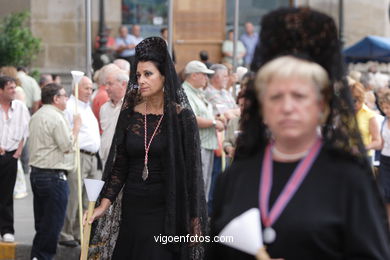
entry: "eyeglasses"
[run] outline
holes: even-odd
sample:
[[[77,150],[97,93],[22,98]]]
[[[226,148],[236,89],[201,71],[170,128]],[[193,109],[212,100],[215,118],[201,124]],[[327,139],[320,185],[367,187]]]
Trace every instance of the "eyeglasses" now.
[[[65,93],[66,94],[58,94],[55,96],[61,97],[62,96],[67,97],[69,96]]]

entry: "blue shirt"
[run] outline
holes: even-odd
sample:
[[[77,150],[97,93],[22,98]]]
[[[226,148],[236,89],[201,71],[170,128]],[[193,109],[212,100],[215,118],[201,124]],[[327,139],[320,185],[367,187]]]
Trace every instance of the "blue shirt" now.
[[[242,34],[240,38],[240,40],[244,45],[246,49],[246,54],[244,57],[244,61],[245,65],[251,64],[256,46],[258,41],[259,36],[257,32],[255,32],[250,36],[246,33]]]
[[[136,44],[138,43],[136,39],[133,35],[129,34],[125,37],[127,38],[117,37],[116,40],[116,46],[119,47],[122,45]],[[135,54],[135,48],[131,49],[127,49],[123,51],[120,53],[119,54],[120,57],[127,57],[134,56]]]

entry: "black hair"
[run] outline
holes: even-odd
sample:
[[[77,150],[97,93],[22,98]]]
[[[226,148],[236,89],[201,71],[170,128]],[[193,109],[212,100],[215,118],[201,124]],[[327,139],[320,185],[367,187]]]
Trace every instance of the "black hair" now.
[[[41,93],[41,100],[43,104],[52,104],[54,101],[54,96],[58,95],[60,90],[64,88],[62,86],[55,83],[49,83],[42,88]]]
[[[136,68],[139,62],[144,62],[148,61],[153,63],[159,71],[161,75],[166,76],[166,68],[165,64],[166,64],[165,50],[167,49],[165,40],[160,37],[151,37],[144,40],[142,45],[137,45],[134,66]],[[135,73],[131,75],[136,76]],[[136,72],[136,70],[133,71]]]
[[[168,28],[166,27],[162,27],[160,30],[160,32],[161,36],[164,32],[168,30]]]
[[[4,89],[6,85],[10,83],[10,82],[14,82],[16,85],[16,79],[13,78],[8,76],[0,76],[0,89]]]
[[[47,80],[48,76],[52,77],[53,81],[54,80],[53,76],[50,74],[42,74],[41,73],[40,78],[38,83],[40,87],[41,86],[46,85],[49,80],[48,79]]]
[[[199,56],[202,61],[207,61],[209,59],[208,52],[204,50],[203,50],[199,52]]]
[[[18,66],[17,69],[17,71],[22,71],[26,73],[28,72],[27,68],[23,66]]]

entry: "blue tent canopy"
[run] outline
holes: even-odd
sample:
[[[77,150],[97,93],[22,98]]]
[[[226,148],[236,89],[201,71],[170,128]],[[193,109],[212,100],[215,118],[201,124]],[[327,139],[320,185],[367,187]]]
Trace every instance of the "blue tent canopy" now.
[[[353,45],[348,48],[344,49],[343,53],[345,57],[346,62],[352,63],[356,62],[360,62],[375,61],[389,63],[390,61],[390,38],[383,37],[377,36],[367,36],[360,41]]]

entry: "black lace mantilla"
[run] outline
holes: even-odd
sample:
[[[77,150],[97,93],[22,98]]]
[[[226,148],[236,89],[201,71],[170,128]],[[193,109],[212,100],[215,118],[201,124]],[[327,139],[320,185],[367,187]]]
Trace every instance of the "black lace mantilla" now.
[[[341,156],[352,158],[366,167],[370,171],[365,150],[357,124],[351,94],[345,79],[345,66],[342,58],[337,28],[332,18],[320,12],[307,8],[281,8],[271,12],[263,17],[261,24],[262,29],[251,66],[252,70],[256,72],[266,63],[279,56],[290,55],[317,63],[327,71],[331,84],[324,94],[324,98],[329,108],[329,115],[322,127],[322,132],[325,146]],[[260,114],[254,86],[251,86],[246,93],[247,105],[243,112],[240,126],[243,130],[237,141],[236,157],[246,157],[258,151],[259,147],[264,147],[269,141],[269,134]]]

